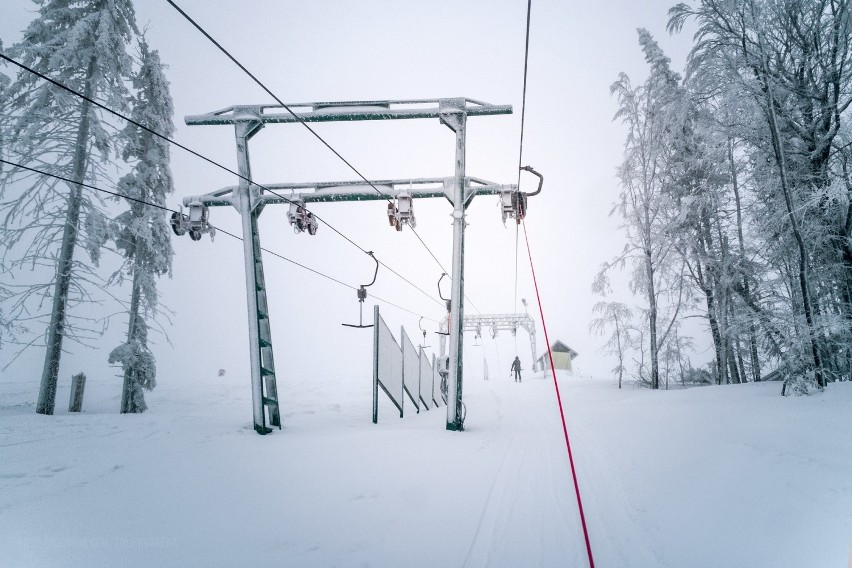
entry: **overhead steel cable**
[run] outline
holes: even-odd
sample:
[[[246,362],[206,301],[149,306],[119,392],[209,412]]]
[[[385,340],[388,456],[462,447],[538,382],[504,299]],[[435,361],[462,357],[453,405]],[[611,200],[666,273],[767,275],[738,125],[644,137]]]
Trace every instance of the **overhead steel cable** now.
[[[0,52],[0,58],[81,99],[155,136],[229,173],[282,199],[290,205],[294,202],[285,196],[254,181],[169,137],[164,135],[84,94],[79,92]],[[367,254],[367,250],[360,246],[349,237],[315,213],[311,213],[315,218],[325,224],[330,229],[365,254]],[[391,268],[386,264],[380,261],[383,266],[410,285],[440,304],[436,299]],[[73,183],[77,183],[69,180],[64,180]]]
[[[574,459],[565,417],[565,414],[556,374],[540,294],[535,273],[531,249],[525,223],[522,221],[530,268],[534,286],[547,349],[548,358],[559,411],[560,415],[564,437],[578,508],[587,554],[588,561],[590,568],[595,567],[589,533],[586,521]]]
[[[45,176],[120,198],[165,211],[179,214],[179,212],[164,205],[132,197],[84,182],[78,182],[64,176],[41,170],[8,160],[0,157],[0,163],[36,174]],[[259,247],[262,251],[314,274],[353,290],[358,290],[357,286],[350,285],[338,279],[264,247]],[[435,320],[403,307],[371,293],[371,297],[388,305],[435,323],[440,323]],[[209,225],[215,230],[242,242],[243,238],[220,227]],[[397,273],[393,272],[401,278],[405,279]],[[412,286],[417,287],[409,282]]]
[[[159,138],[231,174],[280,198],[289,204],[294,204],[292,200],[281,194],[256,182],[232,169],[168,137],[82,93],[73,89],[62,83],[51,78],[0,52],[0,58],[19,67],[49,83],[129,123],[134,125]],[[319,216],[312,213],[317,220],[322,222],[332,230],[362,252],[367,254],[366,250]]]
[[[306,122],[275,94],[199,24],[172,0],[165,0],[194,27],[212,43],[229,59],[259,86],[264,91],[311,133],[318,140],[353,171],[357,175],[374,190],[390,202],[392,202],[392,198],[381,191],[335,149]]]
[[[517,188],[520,193],[520,188],[521,170],[523,162],[523,151],[525,120],[525,106],[527,87],[529,46],[531,13],[531,6],[532,0],[528,0],[527,10],[525,40],[524,61],[521,114],[521,120],[519,142],[518,175]],[[514,311],[517,312],[517,293],[518,271],[518,253],[519,227],[516,222],[515,249],[515,282],[513,304]]]
[[[417,238],[423,245],[441,269],[443,274],[447,274],[449,278],[449,274],[442,264],[436,256],[426,244],[417,232],[412,228],[412,231]],[[482,313],[471,301],[465,293],[464,297],[465,299],[477,313],[481,314]]]
[[[524,62],[522,98],[521,113],[520,140],[519,147],[518,174],[518,188],[520,189],[520,175],[522,164],[525,119],[525,106],[527,86],[528,66],[529,45],[531,13],[531,4],[532,0],[528,0],[526,24],[525,49]]]
[[[560,416],[573,484],[575,492],[589,566],[595,568],[593,554],[574,459],[566,422],[565,414],[554,365],[552,353],[531,251],[525,220],[522,217],[516,225],[515,266],[515,307],[517,303],[518,245],[519,228],[523,226],[526,247],[528,255],[530,271],[533,283],[546,345],[548,358]],[[525,117],[525,105],[527,84],[530,26],[531,4],[532,0],[528,0],[526,27],[521,124],[519,144],[518,181],[518,189],[520,193],[520,178],[522,166]]]
[[[397,272],[392,268],[377,258],[377,262],[382,266],[410,285],[416,289],[436,303],[443,308],[444,304],[432,295],[422,289]]]
[[[131,197],[115,192],[97,187],[82,181],[75,181],[69,178],[56,174],[30,167],[4,159],[0,156],[0,163],[6,164],[16,168],[31,172],[37,174],[49,177],[72,184],[87,188],[114,196],[127,199],[131,201],[157,208],[169,212],[178,212],[166,206]]]
[[[430,255],[435,261],[441,269],[443,274],[449,274],[442,264],[436,256],[431,249],[424,241],[413,227],[411,227],[412,232],[417,238]],[[480,310],[474,305],[467,295],[464,295],[465,300],[473,307],[476,312],[481,314]]]
[[[241,70],[285,110],[299,123],[307,129],[310,133],[347,166],[362,180],[366,183],[378,194],[386,199],[389,203],[393,202],[391,197],[384,193],[369,180],[350,162],[343,156],[299,115],[293,110],[246,67],[185,11],[172,0],[166,0],[170,5]],[[432,251],[419,235],[412,229],[417,238],[435,260],[445,273],[446,271]],[[367,252],[362,248],[362,252]]]
[[[444,267],[437,257],[425,243],[418,233],[412,227],[412,232],[426,249],[441,269],[443,273],[450,274]]]

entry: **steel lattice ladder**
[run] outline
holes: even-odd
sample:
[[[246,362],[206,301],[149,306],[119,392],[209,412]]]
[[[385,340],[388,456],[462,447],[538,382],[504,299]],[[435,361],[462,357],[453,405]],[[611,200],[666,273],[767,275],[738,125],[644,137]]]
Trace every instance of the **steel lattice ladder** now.
[[[281,428],[281,423],[271,336],[269,313],[265,283],[257,225],[257,219],[262,208],[257,208],[251,215],[252,250],[255,276],[256,314],[256,321],[258,333],[258,356],[259,370],[261,378],[261,394],[262,408],[267,410],[269,418],[269,425]],[[261,424],[255,424],[255,429],[262,434],[271,432],[271,428],[266,428],[265,411]]]

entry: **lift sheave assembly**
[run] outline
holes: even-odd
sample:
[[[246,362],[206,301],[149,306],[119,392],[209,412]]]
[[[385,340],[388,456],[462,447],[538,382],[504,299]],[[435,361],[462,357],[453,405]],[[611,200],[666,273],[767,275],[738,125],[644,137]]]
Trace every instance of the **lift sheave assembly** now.
[[[209,234],[212,240],[215,235],[215,228],[209,224],[209,208],[197,202],[191,202],[188,204],[189,214],[184,214],[182,206],[180,212],[174,212],[170,219],[170,225],[175,235],[182,236],[187,233],[193,241],[197,241],[201,239],[202,234]]]

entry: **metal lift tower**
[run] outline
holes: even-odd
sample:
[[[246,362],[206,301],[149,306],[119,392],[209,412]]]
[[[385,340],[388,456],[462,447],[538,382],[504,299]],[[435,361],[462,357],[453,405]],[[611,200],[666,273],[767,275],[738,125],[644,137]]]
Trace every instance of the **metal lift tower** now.
[[[476,194],[499,194],[504,205],[504,218],[514,213],[505,206],[518,191],[517,185],[501,185],[465,176],[466,128],[467,117],[506,114],[513,112],[510,105],[494,105],[466,98],[448,98],[399,101],[368,101],[322,102],[287,105],[258,105],[234,106],[211,113],[185,117],[186,125],[234,125],[240,183],[206,195],[184,198],[184,205],[190,208],[188,215],[180,215],[172,221],[176,233],[189,232],[194,241],[213,228],[208,225],[208,207],[231,205],[239,211],[242,218],[248,309],[254,425],[259,434],[270,433],[264,409],[268,409],[270,425],[281,427],[264,276],[257,220],[265,205],[290,203],[289,219],[297,229],[315,233],[318,225],[304,205],[313,202],[375,200],[380,199],[395,200],[398,205],[388,215],[395,214],[397,224],[412,224],[411,199],[417,197],[446,197],[453,206],[453,242],[447,420],[447,430],[461,430],[463,426],[462,403],[463,366],[462,362],[463,328],[465,209]],[[261,186],[251,181],[248,141],[267,124],[435,118],[455,132],[455,175],[451,178],[339,182],[324,182],[312,184],[273,184]],[[288,191],[287,198],[271,193],[279,189]]]
[[[529,336],[533,369],[535,369],[536,357],[536,332],[534,319],[527,314],[515,313],[511,314],[484,314],[463,316],[463,331],[474,331],[476,338],[482,338],[483,329],[490,330],[492,337],[496,338],[499,331],[510,331],[514,337],[519,327],[525,329]],[[441,336],[440,341],[440,354],[443,355],[445,351],[444,342],[445,336]],[[445,325],[447,321],[445,317],[440,324]]]

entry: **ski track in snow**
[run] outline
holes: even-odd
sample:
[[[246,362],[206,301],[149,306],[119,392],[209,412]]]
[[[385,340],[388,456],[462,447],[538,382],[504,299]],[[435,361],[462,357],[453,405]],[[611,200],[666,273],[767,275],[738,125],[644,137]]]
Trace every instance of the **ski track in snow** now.
[[[251,396],[247,377],[165,380],[148,397],[150,413],[119,416],[117,383],[89,381],[82,415],[60,410],[69,388],[60,389],[55,417],[37,416],[28,400],[38,386],[0,381],[0,566],[233,566],[259,564],[307,567],[463,566],[467,567],[586,566],[586,553],[552,380],[545,376],[529,377],[521,384],[506,380],[465,377],[466,432],[445,431],[446,406],[415,414],[409,401],[405,418],[382,396],[379,425],[370,424],[370,379],[319,376],[287,377],[279,381],[284,429],[261,438],[251,429]],[[775,384],[739,385],[657,393],[630,388],[619,391],[606,381],[559,377],[595,560],[599,567],[760,567],[845,566],[852,534],[852,384],[833,385],[823,394],[782,399]]]

